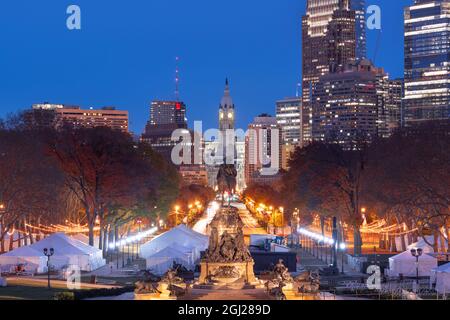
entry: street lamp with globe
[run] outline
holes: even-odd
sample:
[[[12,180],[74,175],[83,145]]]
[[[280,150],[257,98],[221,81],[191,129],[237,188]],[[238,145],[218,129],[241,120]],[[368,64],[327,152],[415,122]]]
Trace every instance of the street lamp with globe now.
[[[417,286],[419,282],[419,259],[423,254],[423,249],[419,248],[415,249],[414,247],[411,251],[412,256],[416,258],[416,276]]]
[[[50,257],[54,255],[54,250],[53,248],[47,249],[49,248],[44,248],[43,250],[44,254],[47,258],[47,265],[48,283],[48,289],[51,289],[50,280]]]

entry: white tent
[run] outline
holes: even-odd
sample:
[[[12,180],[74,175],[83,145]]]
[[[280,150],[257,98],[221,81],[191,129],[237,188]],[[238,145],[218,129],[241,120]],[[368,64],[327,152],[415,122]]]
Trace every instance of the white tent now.
[[[409,250],[414,249],[420,248],[423,249],[424,253],[434,253],[434,248],[427,243],[434,244],[434,236],[425,236],[426,240],[422,237],[420,237],[418,242],[414,243],[409,246],[408,247]],[[440,249],[441,247],[441,238],[438,239],[438,245]],[[446,243],[445,245],[448,249],[448,242],[446,239]]]
[[[145,259],[149,258],[156,253],[168,247],[180,248],[183,247],[189,249],[192,253],[192,257],[194,261],[199,260],[201,251],[207,250],[208,244],[208,237],[199,234],[193,231],[189,231],[187,227],[182,225],[172,229],[158,236],[140,247],[140,256]]]
[[[79,233],[81,234],[76,234],[71,236],[71,238],[75,239],[84,243],[88,245],[89,243],[89,237],[84,234]],[[99,238],[100,237],[96,236],[94,238],[94,247],[97,248],[99,247]]]
[[[56,233],[32,245],[33,248],[42,252],[44,248],[54,248],[55,252],[54,256],[51,259],[51,261],[55,260],[55,262],[51,264],[58,269],[59,269],[67,265],[75,265],[80,267],[82,271],[93,271],[105,265],[106,263],[102,255],[102,251],[91,246],[87,245],[80,241],[73,239],[62,233]]]
[[[102,251],[91,247],[62,233],[56,233],[30,246],[19,248],[8,253],[0,256],[0,265],[15,265],[20,264],[22,260],[27,262],[29,265],[28,269],[38,273],[42,273],[47,271],[47,259],[43,252],[45,247],[46,249],[54,248],[54,254],[49,261],[51,265],[55,270],[60,270],[70,265],[78,266],[83,271],[93,271],[105,265],[106,263],[102,256]]]
[[[387,275],[392,276],[398,276],[401,274],[407,277],[411,277],[416,276],[416,258],[412,256],[411,252],[409,250],[404,252],[393,257],[389,258],[389,270],[387,270]],[[418,270],[419,268],[419,276],[421,277],[430,276],[432,269],[437,267],[438,263],[436,258],[431,256],[427,254],[423,254],[419,259]]]
[[[192,256],[190,252],[186,252],[178,249],[182,249],[184,248],[166,247],[166,248],[154,254],[146,259],[146,263],[147,269],[155,274],[159,275],[163,275],[167,270],[173,266],[174,261],[178,264],[182,265],[188,269],[193,269],[195,265],[192,260]]]
[[[183,231],[196,238],[200,240],[201,241],[206,241],[208,244],[209,238],[209,237],[203,234],[197,232],[183,224],[178,227],[181,231]]]
[[[9,272],[14,271],[15,267],[19,265],[23,265],[26,272],[36,272],[40,273],[44,272],[44,267],[46,266],[47,258],[43,254],[43,253],[34,249],[29,246],[21,247],[7,253],[0,255],[0,272]]]
[[[431,275],[430,281],[432,285],[433,284],[436,283],[436,291],[441,294],[449,294],[450,292],[450,263],[446,264],[432,270]]]

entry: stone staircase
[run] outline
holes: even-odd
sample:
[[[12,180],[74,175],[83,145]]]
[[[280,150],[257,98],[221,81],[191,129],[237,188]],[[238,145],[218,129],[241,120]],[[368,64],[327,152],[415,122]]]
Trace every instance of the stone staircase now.
[[[235,290],[209,290],[193,289],[185,296],[179,300],[198,300],[233,301],[240,300],[244,301],[259,300],[271,300],[271,299],[264,289]]]

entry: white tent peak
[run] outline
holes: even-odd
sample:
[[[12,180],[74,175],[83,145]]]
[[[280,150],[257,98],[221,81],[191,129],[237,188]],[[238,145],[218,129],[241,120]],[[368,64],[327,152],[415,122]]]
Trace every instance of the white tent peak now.
[[[410,251],[406,251],[404,252],[399,254],[388,259],[397,260],[411,260],[416,261],[416,258],[413,256],[412,255]],[[426,260],[436,260],[436,258],[432,257],[432,256],[426,253],[419,258],[419,261]]]

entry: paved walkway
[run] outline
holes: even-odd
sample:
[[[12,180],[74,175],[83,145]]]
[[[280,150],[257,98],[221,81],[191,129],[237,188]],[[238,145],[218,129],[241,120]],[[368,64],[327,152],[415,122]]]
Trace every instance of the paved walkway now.
[[[207,209],[201,219],[194,225],[193,230],[197,232],[202,234],[207,235],[207,227],[215,216],[217,214],[218,204],[215,200],[209,204]]]
[[[38,278],[20,277],[10,277],[6,279],[8,280],[8,285],[24,286],[43,287],[47,287],[48,283],[47,279]],[[81,283],[81,289],[106,289],[117,288],[118,286],[109,285]],[[51,279],[51,286],[54,288],[67,288],[67,281],[61,280],[57,280]]]
[[[260,226],[256,218],[251,214],[243,203],[232,203],[231,205],[237,208],[239,211],[240,216],[244,224],[244,226],[243,231],[245,236],[249,236],[252,234],[267,234],[266,230]]]

